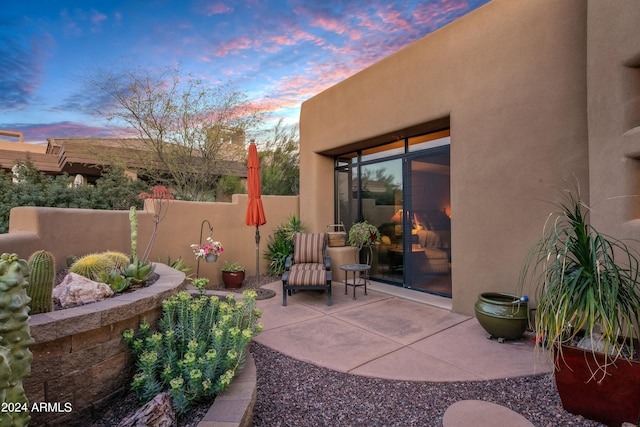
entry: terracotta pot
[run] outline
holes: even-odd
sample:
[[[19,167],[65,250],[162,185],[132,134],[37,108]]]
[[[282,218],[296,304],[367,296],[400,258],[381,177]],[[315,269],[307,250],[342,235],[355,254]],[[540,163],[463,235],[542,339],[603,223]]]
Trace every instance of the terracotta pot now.
[[[522,337],[528,325],[528,303],[525,301],[521,301],[519,296],[503,293],[481,293],[474,307],[477,319],[482,327],[488,332],[489,338],[494,337],[500,342],[511,339],[518,339]]]
[[[222,278],[225,288],[232,289],[236,289],[241,287],[245,277],[245,272],[243,271],[232,272],[226,271],[222,271]]]
[[[604,365],[604,355],[583,350],[575,347],[562,345],[562,355],[556,355],[555,379],[558,392],[565,410],[605,424],[609,426],[620,426],[624,421],[635,425],[640,419],[640,360],[618,359],[615,364],[607,366],[605,376],[598,366]]]

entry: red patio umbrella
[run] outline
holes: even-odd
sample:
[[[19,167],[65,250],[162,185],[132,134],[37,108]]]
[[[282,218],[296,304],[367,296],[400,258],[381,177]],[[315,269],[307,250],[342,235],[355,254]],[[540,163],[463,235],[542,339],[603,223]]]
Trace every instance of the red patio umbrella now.
[[[247,168],[248,167],[247,181],[249,199],[245,219],[246,225],[256,227],[255,239],[256,245],[256,281],[259,282],[259,247],[260,239],[259,226],[264,225],[266,220],[261,199],[261,189],[260,166],[256,145],[252,142],[249,147]]]

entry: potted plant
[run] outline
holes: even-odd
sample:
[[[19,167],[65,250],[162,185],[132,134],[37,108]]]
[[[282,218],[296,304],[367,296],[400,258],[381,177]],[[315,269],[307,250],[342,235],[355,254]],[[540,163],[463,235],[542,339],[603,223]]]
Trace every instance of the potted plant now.
[[[214,241],[211,237],[207,237],[205,244],[194,244],[190,245],[193,252],[197,259],[201,258],[206,260],[208,262],[215,262],[222,253],[224,249],[222,245],[219,241]]]
[[[364,220],[363,221],[354,223],[349,230],[349,245],[358,249],[357,256],[363,248],[367,248],[369,251],[366,258],[366,264],[369,264],[373,245],[380,240],[380,233],[378,228]]]
[[[226,289],[236,289],[241,287],[245,277],[245,268],[237,262],[230,263],[226,260],[221,270],[222,272],[222,279]]]
[[[640,287],[638,283],[638,261],[636,253],[620,240],[601,234],[586,221],[584,209],[588,209],[577,193],[567,191],[565,200],[557,204],[561,211],[550,216],[542,237],[530,251],[525,261],[520,278],[520,288],[531,284],[537,298],[537,307],[535,315],[535,333],[540,346],[554,355],[556,383],[564,408],[570,412],[611,425],[619,425],[625,422],[637,423],[640,418],[640,363],[637,339],[640,335]]]

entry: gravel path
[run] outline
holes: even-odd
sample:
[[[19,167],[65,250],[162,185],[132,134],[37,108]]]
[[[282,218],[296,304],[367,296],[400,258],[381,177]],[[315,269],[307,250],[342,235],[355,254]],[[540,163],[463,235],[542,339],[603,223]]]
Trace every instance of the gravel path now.
[[[455,402],[468,399],[483,400],[502,405],[518,412],[538,427],[603,426],[567,412],[563,409],[551,375],[544,375],[487,381],[438,383],[384,380],[336,372],[293,359],[269,348],[254,342],[250,346],[257,368],[258,389],[253,421],[255,427],[298,426],[404,426],[441,426],[445,410]]]

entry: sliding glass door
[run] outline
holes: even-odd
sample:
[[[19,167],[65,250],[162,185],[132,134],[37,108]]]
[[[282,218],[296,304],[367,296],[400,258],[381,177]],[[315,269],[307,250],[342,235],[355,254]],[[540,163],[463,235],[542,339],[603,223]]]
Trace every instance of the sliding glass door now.
[[[450,208],[450,160],[449,145],[411,155],[405,159],[405,207],[407,213],[404,217],[404,228],[411,231],[404,234],[404,286],[445,296],[451,296],[451,231]]]
[[[354,222],[365,220],[377,227],[381,235],[381,239],[369,254],[363,254],[361,261],[371,263],[371,276],[375,280],[445,296],[452,295],[451,268],[450,139],[448,130],[432,134],[423,135],[339,156],[336,166],[336,218],[349,229]]]

